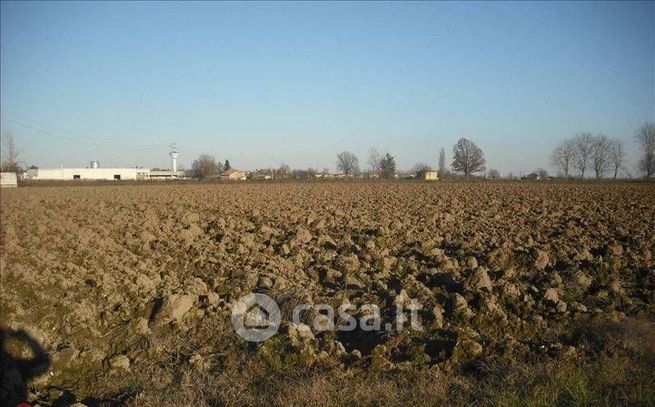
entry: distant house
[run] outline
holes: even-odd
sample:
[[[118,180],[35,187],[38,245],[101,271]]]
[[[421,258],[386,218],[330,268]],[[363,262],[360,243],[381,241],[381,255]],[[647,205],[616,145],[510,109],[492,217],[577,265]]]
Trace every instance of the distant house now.
[[[235,180],[233,181],[242,180],[246,180],[246,173],[242,171],[232,168],[222,172],[219,176],[221,180]]]
[[[417,172],[416,177],[418,179],[429,181],[434,181],[438,180],[438,172],[436,171],[428,170],[425,170]]]
[[[534,172],[533,172],[521,178],[528,180],[540,180],[541,178],[541,177],[538,173]]]

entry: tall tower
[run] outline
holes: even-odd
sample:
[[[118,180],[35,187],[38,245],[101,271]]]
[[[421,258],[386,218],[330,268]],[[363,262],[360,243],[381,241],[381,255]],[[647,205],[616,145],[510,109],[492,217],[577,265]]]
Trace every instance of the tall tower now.
[[[169,154],[171,158],[171,170],[174,172],[178,171],[177,170],[176,161],[179,154],[175,142],[170,145],[171,150]]]

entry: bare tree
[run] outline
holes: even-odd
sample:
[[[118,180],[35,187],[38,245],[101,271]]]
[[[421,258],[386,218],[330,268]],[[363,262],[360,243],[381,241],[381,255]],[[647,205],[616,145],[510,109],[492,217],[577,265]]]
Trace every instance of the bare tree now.
[[[490,169],[487,174],[487,177],[491,179],[500,179],[501,177],[500,173],[498,170],[494,169]]]
[[[292,174],[292,171],[290,167],[286,164],[282,162],[278,168],[273,170],[274,174],[274,176],[273,174],[274,179],[287,179],[291,178]]]
[[[559,144],[551,154],[551,161],[552,165],[556,167],[564,176],[564,177],[568,179],[571,166],[573,163],[575,156],[575,145],[572,139],[568,139]]]
[[[194,178],[203,179],[217,174],[221,169],[219,164],[218,164],[213,156],[205,154],[199,156],[199,158],[193,161],[191,171]]]
[[[396,166],[395,159],[391,154],[387,152],[380,162],[380,167],[381,177],[385,179],[389,179],[394,178],[396,170]]]
[[[594,136],[590,133],[581,133],[574,137],[573,141],[575,148],[574,165],[578,170],[580,174],[581,178],[584,178],[586,170],[591,159],[593,153],[594,145]]]
[[[445,151],[443,147],[441,147],[439,154],[438,162],[439,170],[438,169],[439,174],[438,174],[440,178],[444,176],[445,175],[447,170],[446,165],[446,160]]]
[[[611,167],[613,170],[613,179],[616,180],[619,170],[623,168],[623,164],[625,156],[624,148],[622,143],[619,139],[615,139],[611,142],[610,155],[610,159]]]
[[[593,138],[592,161],[592,165],[597,179],[601,179],[606,171],[608,170],[610,163],[612,142],[606,135],[598,135]]]
[[[432,171],[432,170],[431,166],[425,163],[421,162],[419,162],[412,167],[412,172],[414,172],[418,173],[428,171]]]
[[[484,166],[486,161],[484,157],[484,154],[481,149],[476,146],[473,142],[462,137],[453,147],[453,161],[451,165],[454,171],[463,172],[465,177],[467,177],[473,173],[486,170]]]
[[[310,167],[305,170],[300,169],[296,169],[292,170],[292,177],[296,179],[313,179],[317,173],[317,172],[314,168]]]
[[[548,171],[542,168],[538,168],[535,172],[538,176],[540,179],[544,179],[548,177]]]
[[[641,150],[641,157],[639,163],[639,169],[644,172],[646,180],[655,174],[655,122],[648,122],[638,129],[636,136],[637,141]]]
[[[337,170],[344,173],[346,175],[356,175],[359,171],[359,161],[356,155],[348,151],[344,151],[337,155]]]
[[[3,130],[1,135],[2,141],[1,143],[2,147],[2,162],[0,163],[1,171],[6,172],[19,172],[20,169],[18,163],[18,153],[13,136],[10,130]]]
[[[368,154],[368,158],[367,162],[369,169],[370,172],[375,174],[380,172],[380,164],[382,157],[382,155],[374,148],[370,148]]]

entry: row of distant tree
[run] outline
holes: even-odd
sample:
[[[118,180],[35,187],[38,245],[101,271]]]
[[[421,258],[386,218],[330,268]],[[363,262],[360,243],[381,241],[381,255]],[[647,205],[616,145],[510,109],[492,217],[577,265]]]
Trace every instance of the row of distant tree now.
[[[195,160],[192,163],[191,169],[187,171],[187,175],[188,175],[194,178],[203,179],[219,174],[232,168],[228,159],[225,160],[224,164],[217,162],[213,155],[202,154]]]
[[[561,142],[552,152],[550,156],[551,163],[559,172],[562,177],[567,178],[576,175],[583,178],[591,172],[599,179],[609,176],[616,179],[621,171],[626,169],[625,160],[625,147],[620,139],[612,139],[602,134],[580,133]],[[486,172],[484,152],[472,141],[462,137],[452,148],[452,162],[447,166],[445,150],[441,147],[438,158],[438,173],[441,178],[460,176],[466,177],[483,175],[489,178],[501,178],[501,174],[493,168]],[[388,179],[396,177],[396,158],[390,152],[380,153],[376,148],[371,148],[368,153],[366,168],[360,169],[359,157],[347,150],[337,154],[336,169],[345,176],[356,176],[363,173],[373,177]],[[655,177],[655,122],[644,123],[636,132],[635,139],[639,148],[639,156],[638,169],[646,179]],[[222,164],[212,156],[204,154],[195,159],[187,175],[196,178],[207,178],[232,168],[228,159]],[[255,174],[268,175],[275,179],[295,178],[304,179],[327,173],[327,169],[322,171],[313,168],[292,170],[289,166],[283,164],[276,168],[256,170]],[[17,149],[10,132],[3,132],[1,171],[20,172],[21,168]],[[417,173],[434,169],[426,163],[417,163],[410,171]],[[546,170],[539,169],[534,173],[542,179],[548,175]],[[510,172],[506,178],[513,178]]]
[[[620,170],[624,167],[625,154],[623,144],[619,139],[611,139],[602,134],[594,135],[590,133],[581,133],[560,143],[553,151],[551,155],[551,162],[561,173],[566,179],[570,176],[574,169],[577,170],[581,178],[585,178],[585,173],[588,169],[592,169],[597,179],[603,178],[608,171],[612,171],[613,178],[616,179]]]
[[[367,168],[363,171],[361,171],[358,157],[353,153],[346,151],[342,152],[337,155],[336,167],[339,172],[347,176],[354,176],[363,173],[386,179],[394,178],[396,174],[396,161],[394,156],[388,152],[381,154],[376,148],[371,148],[368,153],[367,164]],[[480,172],[485,170],[485,159],[483,151],[473,142],[462,137],[453,147],[453,160],[450,166],[455,173],[460,173],[467,177],[475,173]],[[439,152],[438,167],[439,175],[443,177],[451,174],[446,167],[446,159],[443,147]],[[411,172],[416,173],[433,170],[432,166],[421,162],[416,164],[412,167]]]
[[[559,172],[561,177],[568,178],[576,174],[583,179],[591,170],[596,179],[602,179],[608,175],[615,180],[621,171],[626,169],[625,162],[626,156],[623,142],[618,139],[613,139],[601,134],[581,133],[561,142],[552,152],[550,158],[551,163]],[[445,150],[441,148],[438,160],[438,171],[441,178],[460,175],[466,177],[479,174],[492,179],[502,178],[500,172],[492,168],[486,173],[484,152],[472,141],[462,137],[452,148],[453,155],[449,170],[446,166]],[[640,153],[638,168],[648,180],[655,175],[655,123],[645,123],[636,132],[635,137]],[[382,178],[392,178],[395,173],[395,158],[389,153],[382,155],[375,149],[370,149],[368,157],[366,173],[378,174]],[[337,155],[337,170],[347,175],[357,175],[360,171],[359,160],[353,153],[345,151]],[[432,170],[430,166],[424,163],[418,163],[412,168],[412,172]],[[540,178],[545,178],[549,173],[540,167],[533,174]],[[515,178],[510,172],[506,178]]]
[[[583,179],[588,170],[593,171],[594,176],[598,179],[604,178],[609,173],[613,179],[616,179],[620,171],[625,169],[625,151],[622,141],[618,139],[612,139],[602,134],[594,135],[590,133],[581,133],[573,137],[562,141],[553,151],[551,155],[551,162],[566,179],[575,173]],[[640,156],[637,168],[643,173],[645,178],[651,178],[655,173],[655,123],[646,123],[637,130],[635,137],[640,151]]]
[[[388,152],[382,154],[374,148],[369,149],[368,161],[367,162],[368,166],[367,173],[375,175],[385,179],[390,179],[394,177],[396,173],[396,163],[395,158]],[[360,173],[359,159],[356,155],[347,151],[345,151],[338,154],[337,157],[336,167],[339,172],[347,176],[353,176]]]

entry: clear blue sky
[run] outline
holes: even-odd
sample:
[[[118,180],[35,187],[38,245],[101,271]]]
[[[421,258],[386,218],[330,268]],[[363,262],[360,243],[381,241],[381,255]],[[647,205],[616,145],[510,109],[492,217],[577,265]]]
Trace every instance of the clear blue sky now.
[[[85,166],[95,157],[105,166],[165,166],[168,162],[166,145],[175,140],[183,151],[181,161],[186,167],[197,154],[206,152],[246,170],[283,162],[295,167],[335,168],[335,155],[344,149],[356,152],[364,165],[369,146],[394,153],[401,170],[421,161],[436,165],[438,150],[443,145],[448,154],[458,137],[472,138],[487,154],[487,167],[518,173],[548,166],[548,153],[562,139],[582,130],[624,138],[631,155],[630,171],[634,173],[635,148],[632,136],[639,125],[655,118],[655,3],[183,3],[104,3],[3,2],[1,8],[1,78],[2,128],[12,131],[26,163],[42,166]]]

